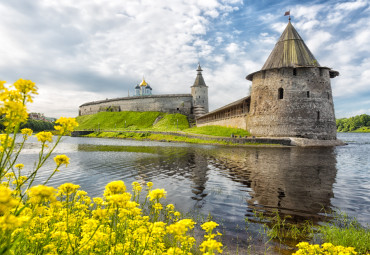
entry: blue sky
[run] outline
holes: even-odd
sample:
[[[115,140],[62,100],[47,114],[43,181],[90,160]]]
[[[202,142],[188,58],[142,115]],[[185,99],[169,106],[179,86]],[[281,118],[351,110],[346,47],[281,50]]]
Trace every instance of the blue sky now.
[[[260,70],[288,22],[285,11],[290,10],[293,24],[320,64],[341,72],[339,76],[332,80],[336,117],[348,117],[363,113],[370,114],[370,0],[338,1],[214,0],[108,0],[72,0],[1,0],[0,5],[1,20],[0,25],[0,79],[12,83],[19,78],[30,79],[40,88],[35,103],[29,106],[31,111],[42,112],[48,117],[77,116],[78,106],[88,101],[127,96],[129,90],[132,96],[134,87],[144,77],[152,87],[155,94],[190,93],[190,87],[195,80],[197,63],[201,63],[205,80],[209,88],[210,111],[247,95],[251,82],[244,78],[250,73]]]

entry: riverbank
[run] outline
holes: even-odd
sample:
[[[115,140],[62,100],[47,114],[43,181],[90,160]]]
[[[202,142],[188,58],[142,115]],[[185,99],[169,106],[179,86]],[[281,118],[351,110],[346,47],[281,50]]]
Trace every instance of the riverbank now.
[[[345,143],[340,140],[319,140],[300,138],[291,138],[257,137],[251,136],[253,137],[244,136],[246,137],[232,135],[231,137],[222,137],[196,134],[192,134],[180,131],[176,132],[146,131],[117,131],[107,130],[101,131],[87,130],[85,131],[76,131],[72,133],[72,136],[78,137],[76,136],[102,138],[133,139],[134,140],[144,140],[168,142],[181,142],[203,144],[213,144],[239,146],[288,146],[311,147],[325,147],[345,145]]]
[[[95,132],[91,131],[87,134],[90,131],[76,131],[71,136],[97,137],[95,138],[114,138],[123,139],[144,140],[156,141],[169,142],[181,142],[201,144],[215,144],[224,145],[263,146],[290,146],[291,141],[289,139],[281,138],[264,138],[233,136],[235,137],[218,137],[206,135],[191,134],[183,132],[171,132],[149,131],[113,131]]]

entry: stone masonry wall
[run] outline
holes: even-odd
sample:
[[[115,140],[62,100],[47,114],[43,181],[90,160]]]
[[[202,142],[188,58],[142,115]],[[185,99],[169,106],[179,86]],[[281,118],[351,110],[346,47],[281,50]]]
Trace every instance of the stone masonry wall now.
[[[250,112],[247,118],[247,126],[249,131],[253,134],[258,136],[291,137],[301,137],[315,139],[332,140],[336,139],[336,128],[331,86],[330,83],[329,68],[284,68],[261,71],[253,75]]]
[[[224,126],[226,127],[239,128],[246,130],[247,129],[246,116],[247,115],[240,115],[242,116],[237,116],[220,119],[204,123],[197,123],[197,127],[213,125]]]
[[[176,94],[174,95],[153,95],[149,96],[129,97],[120,98],[97,101],[86,103],[79,107],[79,115],[83,115],[94,114],[98,112],[103,108],[113,107],[119,107],[119,111],[155,111],[173,113],[180,113],[189,116],[192,112],[192,96],[189,94]]]

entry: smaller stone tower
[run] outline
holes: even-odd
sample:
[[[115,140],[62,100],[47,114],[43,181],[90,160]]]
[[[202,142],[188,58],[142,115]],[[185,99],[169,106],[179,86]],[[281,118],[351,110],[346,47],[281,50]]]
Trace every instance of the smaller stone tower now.
[[[195,118],[209,112],[208,97],[208,86],[206,85],[202,75],[202,71],[200,64],[198,64],[197,72],[197,76],[194,83],[191,87],[191,94],[193,98],[193,106]]]

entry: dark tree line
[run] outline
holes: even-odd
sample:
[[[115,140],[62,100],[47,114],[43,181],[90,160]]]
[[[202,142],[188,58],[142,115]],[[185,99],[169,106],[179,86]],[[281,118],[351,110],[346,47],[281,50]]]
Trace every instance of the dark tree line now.
[[[362,114],[363,115],[359,115],[352,117],[348,118],[344,118],[338,119],[336,121],[337,131],[342,132],[354,131],[355,130],[362,127],[370,127],[370,115]]]
[[[29,128],[33,130],[34,132],[47,131],[54,130],[54,122],[49,122],[40,120],[36,120],[28,119],[27,123],[24,124],[20,127],[23,128]]]

